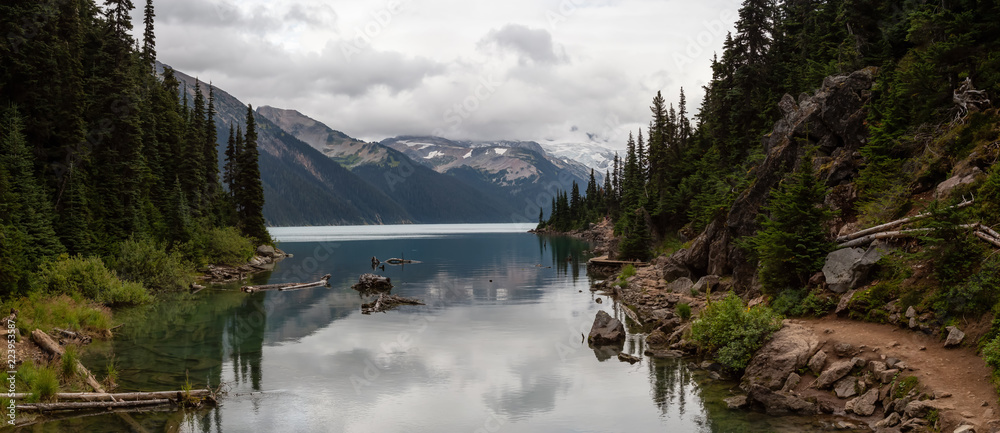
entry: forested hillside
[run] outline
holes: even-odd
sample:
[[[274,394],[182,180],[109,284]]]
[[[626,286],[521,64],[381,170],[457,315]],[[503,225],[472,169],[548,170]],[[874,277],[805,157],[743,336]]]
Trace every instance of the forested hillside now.
[[[610,215],[621,238],[619,257],[648,260],[661,251],[674,253],[657,261],[664,279],[732,276],[732,286],[747,299],[763,294],[777,312],[790,315],[824,314],[834,310],[857,319],[898,324],[931,334],[961,322],[990,320],[1000,312],[1000,237],[994,229],[1000,221],[1000,114],[991,102],[1000,92],[1000,3],[975,1],[923,2],[748,0],[742,3],[736,28],[715,60],[699,113],[689,116],[683,91],[675,106],[658,93],[652,100],[650,126],[629,139],[627,154],[613,164],[608,183],[586,194],[560,193],[554,211],[539,226],[568,230]],[[1000,322],[975,335],[984,358],[995,368],[1000,368]]]
[[[171,69],[157,74],[153,2],[146,1],[141,41],[132,37],[132,1],[109,0],[100,7],[91,0],[72,0],[59,2],[12,1],[0,5],[0,28],[10,31],[0,44],[0,218],[0,296],[46,290],[72,293],[75,287],[109,304],[141,301],[144,296],[103,297],[100,290],[118,290],[113,280],[119,277],[137,284],[136,292],[184,285],[194,267],[207,263],[246,260],[256,244],[271,243],[262,215],[264,200],[258,167],[257,132],[250,107],[241,109],[242,128],[228,138],[233,148],[221,162],[217,150],[217,114],[214,91],[193,82],[190,95]],[[87,279],[108,276],[107,287]]]

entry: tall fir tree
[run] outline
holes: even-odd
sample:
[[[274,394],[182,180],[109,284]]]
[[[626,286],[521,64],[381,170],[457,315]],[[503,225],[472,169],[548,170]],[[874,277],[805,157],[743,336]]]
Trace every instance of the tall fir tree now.
[[[264,197],[258,162],[258,139],[253,109],[248,105],[246,117],[246,131],[244,137],[243,148],[239,155],[239,162],[236,199],[239,219],[239,225],[244,235],[253,239],[262,244],[271,242],[270,236],[267,231],[263,215]]]
[[[156,57],[155,40],[154,23],[155,13],[152,0],[147,0],[144,10],[144,22],[143,45],[141,55],[143,63],[148,66],[153,73],[155,73],[155,65]]]

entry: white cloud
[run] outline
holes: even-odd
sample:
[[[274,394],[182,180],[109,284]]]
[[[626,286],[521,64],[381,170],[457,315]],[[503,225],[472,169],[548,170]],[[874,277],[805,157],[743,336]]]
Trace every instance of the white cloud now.
[[[683,85],[692,111],[697,111],[703,92],[701,87],[710,77],[710,61],[732,27],[739,0],[715,0],[693,3],[676,0],[513,0],[506,2],[471,2],[455,0],[397,0],[381,2],[310,0],[274,3],[261,0],[172,0],[157,3],[157,45],[160,61],[211,82],[250,104],[293,108],[358,138],[373,140],[404,134],[426,134],[436,130],[457,139],[589,140],[588,136],[604,137],[612,147],[622,147],[629,131],[648,125],[650,101],[658,89],[672,102]],[[135,11],[136,33],[141,34],[141,11]]]

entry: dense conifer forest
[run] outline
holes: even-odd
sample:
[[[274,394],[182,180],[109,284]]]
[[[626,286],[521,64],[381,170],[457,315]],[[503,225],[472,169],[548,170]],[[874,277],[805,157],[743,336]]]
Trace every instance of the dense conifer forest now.
[[[41,291],[77,295],[77,289],[108,304],[131,303],[147,299],[147,291],[185,286],[194,270],[208,263],[247,260],[256,245],[271,242],[261,212],[264,200],[258,166],[257,135],[252,109],[247,107],[246,121],[231,135],[220,173],[213,88],[196,82],[193,101],[169,68],[156,74],[155,10],[150,0],[138,11],[130,0],[109,0],[100,5],[92,0],[57,0],[49,1],[10,1],[0,5],[0,27],[5,33],[0,48],[0,289],[3,300]],[[142,40],[132,37],[132,13],[144,14]],[[107,278],[106,284],[91,289],[93,279]],[[130,294],[106,295],[104,291],[120,291],[129,286]]]

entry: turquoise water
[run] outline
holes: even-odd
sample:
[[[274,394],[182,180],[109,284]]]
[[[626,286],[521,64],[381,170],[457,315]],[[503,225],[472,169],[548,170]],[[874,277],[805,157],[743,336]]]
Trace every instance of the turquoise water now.
[[[273,272],[256,276],[254,283],[312,281],[331,273],[330,287],[284,292],[241,293],[236,286],[213,286],[194,295],[177,295],[155,305],[118,313],[125,324],[112,342],[94,343],[83,361],[102,378],[109,358],[113,358],[119,371],[119,391],[180,389],[186,382],[196,387],[220,385],[228,392],[218,408],[131,415],[148,431],[222,432],[265,431],[314,432],[590,432],[623,431],[652,432],[804,431],[823,428],[823,421],[808,419],[773,419],[754,414],[728,411],[720,402],[736,384],[710,381],[702,372],[688,370],[685,361],[644,359],[635,365],[619,362],[614,353],[591,350],[582,339],[600,309],[619,317],[613,300],[592,294],[585,267],[588,245],[577,239],[528,235],[524,225],[331,227],[274,229],[280,248],[295,255],[279,263]],[[427,306],[405,306],[383,314],[361,315],[360,305],[367,300],[350,287],[362,273],[371,272],[370,258],[403,257],[421,262],[376,271],[392,279],[394,294],[421,299]],[[131,431],[120,417],[106,414],[43,424],[42,431]],[[642,335],[631,335],[626,350],[641,353]]]

